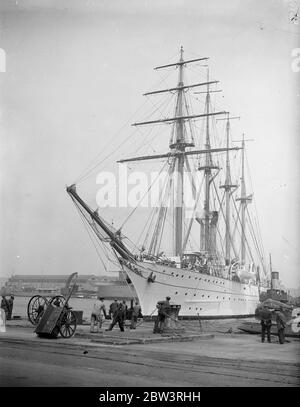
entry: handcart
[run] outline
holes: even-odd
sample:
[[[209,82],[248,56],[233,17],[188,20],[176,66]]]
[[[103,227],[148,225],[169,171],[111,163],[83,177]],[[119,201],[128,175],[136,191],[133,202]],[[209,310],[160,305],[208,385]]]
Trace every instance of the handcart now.
[[[72,280],[69,284],[70,288],[67,297],[59,296],[54,297],[49,301],[41,301],[40,298],[36,298],[33,302],[36,306],[36,313],[32,314],[37,326],[35,330],[36,334],[40,337],[57,338],[59,334],[65,338],[70,338],[75,334],[77,323],[76,317],[70,306],[67,304],[74,290],[78,274],[73,272],[72,276]],[[39,306],[40,307],[40,313],[39,314]]]

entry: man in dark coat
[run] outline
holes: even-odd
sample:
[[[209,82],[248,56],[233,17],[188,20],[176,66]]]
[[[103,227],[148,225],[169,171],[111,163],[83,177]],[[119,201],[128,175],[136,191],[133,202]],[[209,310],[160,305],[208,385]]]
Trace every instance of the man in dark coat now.
[[[166,317],[168,317],[168,315],[170,304],[170,297],[168,296],[165,301],[159,301],[156,306],[158,310],[158,314],[156,319],[155,322],[153,333],[162,333],[165,322]]]
[[[279,343],[282,344],[284,344],[285,340],[285,335],[286,319],[283,313],[279,310],[275,310],[275,318],[277,326]]]
[[[271,334],[272,318],[272,314],[269,308],[265,306],[262,306],[264,307],[260,310],[261,328],[261,341],[264,342],[265,340],[265,335],[267,332],[267,339],[270,344],[271,340]]]
[[[109,317],[112,318],[115,312],[118,308],[119,304],[117,299],[115,299],[114,302],[113,301],[110,305],[109,312]]]
[[[123,303],[119,303],[118,306],[118,307],[114,312],[112,317],[113,317],[112,323],[110,325],[108,329],[105,330],[107,331],[111,331],[117,322],[119,325],[119,327],[122,332],[124,332],[124,324],[126,317],[126,309]]]
[[[9,303],[5,296],[2,296],[1,304],[1,308],[4,310],[6,319],[8,319],[9,309]]]
[[[8,312],[7,319],[10,320],[11,320],[12,316],[13,307],[14,297],[15,296],[11,295],[7,302],[8,302]]]

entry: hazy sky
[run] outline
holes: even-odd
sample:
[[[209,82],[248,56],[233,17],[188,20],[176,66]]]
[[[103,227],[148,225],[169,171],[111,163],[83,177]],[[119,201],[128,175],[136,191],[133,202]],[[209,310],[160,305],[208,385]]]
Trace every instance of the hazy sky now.
[[[4,1],[0,2],[0,47],[6,52],[6,73],[0,73],[1,144],[0,149],[1,183],[1,276],[24,273],[65,274],[74,272],[99,274],[102,268],[94,249],[70,200],[65,191],[65,185],[72,183],[94,156],[112,140],[122,142],[122,136],[114,136],[144,101],[141,94],[151,88],[159,80],[152,67],[177,60],[180,46],[184,46],[186,57],[209,56],[214,77],[220,80],[224,96],[224,108],[241,116],[240,129],[250,138],[256,139],[247,148],[266,254],[272,252],[273,268],[279,271],[283,283],[289,287],[300,286],[299,267],[299,83],[300,73],[292,70],[292,49],[300,48],[299,26],[290,21],[291,12],[298,9],[296,1],[256,0],[190,0],[40,1]]]

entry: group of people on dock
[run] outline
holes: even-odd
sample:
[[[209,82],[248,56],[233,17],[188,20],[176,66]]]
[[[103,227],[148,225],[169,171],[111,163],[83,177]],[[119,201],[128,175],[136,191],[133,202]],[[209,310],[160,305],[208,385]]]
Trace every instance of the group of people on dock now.
[[[267,341],[271,344],[271,333],[272,319],[276,319],[275,320],[277,327],[278,339],[280,344],[285,344],[285,335],[286,319],[283,313],[280,309],[271,309],[267,306],[263,306],[260,310],[261,328],[261,341],[265,343],[265,338],[267,335]]]
[[[94,305],[91,315],[91,320],[90,333],[98,333],[101,329],[105,319],[109,319],[112,321],[106,331],[111,331],[117,323],[121,332],[124,332],[125,325],[125,321],[129,319],[131,322],[129,328],[132,329],[136,329],[138,321],[138,318],[142,318],[141,307],[138,301],[132,302],[131,306],[128,310],[125,300],[119,301],[116,299],[110,304],[108,312],[106,309],[104,298],[98,297]],[[159,301],[156,306],[157,311],[157,315],[154,326],[153,333],[162,333],[167,319],[169,317],[170,303],[170,298],[168,295],[164,301]]]
[[[134,306],[133,303],[129,311],[125,300],[119,302],[116,298],[110,305],[108,313],[104,302],[104,298],[99,297],[94,304],[91,316],[91,324],[90,333],[97,332],[102,328],[103,323],[105,319],[111,319],[112,321],[106,331],[111,331],[116,324],[119,324],[120,331],[124,332],[124,327],[126,319],[130,316],[131,323],[130,325],[130,329],[136,329],[138,319],[141,315],[141,307],[138,301],[135,301]],[[95,329],[95,324],[96,326],[96,332]]]

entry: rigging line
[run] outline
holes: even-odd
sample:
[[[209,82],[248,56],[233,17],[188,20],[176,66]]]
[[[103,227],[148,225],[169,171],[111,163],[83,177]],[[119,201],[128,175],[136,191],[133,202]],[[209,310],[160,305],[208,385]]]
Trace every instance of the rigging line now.
[[[86,168],[87,169],[84,169],[78,177],[76,183],[82,178],[90,166],[93,165],[94,162],[100,158],[100,157],[110,145],[109,142],[101,151],[101,152],[96,155],[91,161]],[[144,106],[147,102],[145,101],[129,118],[113,135],[111,138],[113,139],[122,131],[124,127],[128,125],[128,124],[132,119]]]
[[[218,192],[215,184],[215,180],[213,178],[213,186],[215,190],[216,195],[223,218],[224,221],[226,219],[223,208],[222,209],[222,204],[224,200],[225,194],[225,190],[223,193],[222,201],[220,201]],[[233,236],[229,236],[232,249],[233,249],[235,255],[235,257],[237,252],[232,237]]]
[[[187,114],[188,117],[190,115],[194,112],[192,111],[194,110],[190,109],[190,106],[187,100],[186,93],[184,93],[184,101]],[[191,141],[195,144],[194,132],[192,124],[192,121],[188,121],[189,126],[190,130],[191,137]]]
[[[191,74],[191,77],[195,78],[195,76],[200,79],[203,80],[207,80],[207,76],[205,71],[204,73],[203,70],[198,68],[202,68],[201,64],[193,64],[195,65],[190,65],[186,66],[186,70]],[[213,81],[215,79],[210,78],[210,80],[212,80]],[[198,67],[195,66],[198,65]]]
[[[172,75],[176,69],[176,66],[175,69],[171,69],[164,71],[160,70],[156,70],[160,78],[160,80],[156,82],[156,83],[151,86],[149,91],[151,91],[156,90],[158,86],[162,83],[166,81],[166,79]],[[173,57],[174,58],[175,54]]]
[[[165,208],[163,215],[162,223],[161,226],[161,230],[160,235],[159,242],[156,249],[156,256],[160,255],[159,254],[159,252],[161,245],[161,244],[163,233],[166,217],[167,213],[167,209]]]
[[[244,232],[244,237],[249,253],[251,258],[253,262],[254,264],[254,262],[251,250],[249,245],[248,240],[245,233]],[[234,206],[236,210],[236,212],[238,216],[238,220],[239,220],[241,226],[241,220],[238,212],[237,211],[236,204],[234,200],[233,199]],[[240,236],[241,238],[242,236],[242,230],[240,233],[238,230],[238,232]]]
[[[251,227],[250,232],[252,236],[253,242],[254,240],[254,244],[259,256],[262,258],[263,258],[263,251],[262,253],[261,248],[258,241],[256,237],[256,234],[253,225],[252,219],[251,219],[249,211],[247,207],[246,208],[246,212],[248,216],[250,224]]]
[[[85,216],[81,211],[81,210],[73,198],[72,196],[72,199],[79,214],[81,220],[84,226],[94,247],[102,265],[107,272],[107,268],[103,261],[101,256],[99,253],[96,245],[92,238],[91,233],[83,219],[84,218],[86,222],[90,224],[88,220]],[[99,245],[98,238],[97,240],[97,241]]]
[[[80,178],[80,180],[77,180],[77,184],[84,181],[92,175],[92,171],[93,171],[98,168],[98,171],[104,167],[98,167],[102,164],[109,158],[117,152],[133,135],[137,133],[137,130],[135,130],[133,134],[131,134],[117,147],[110,153],[101,161],[96,164],[88,171],[87,171],[85,175]]]
[[[237,213],[238,216],[235,218],[234,219],[234,214],[231,215],[233,220],[235,221],[234,224],[234,226],[232,234],[232,238],[235,239],[235,236],[237,232],[238,226],[238,219],[240,208],[239,206],[239,211]]]
[[[161,118],[165,118],[163,109],[166,110],[176,96],[176,93],[173,93],[171,97],[165,97],[163,101],[158,105],[153,102],[151,97],[147,96],[148,101],[150,102],[155,109],[155,110],[150,113],[146,116],[143,118],[146,120],[150,118],[157,112],[159,112],[161,116]]]
[[[152,226],[155,216],[159,210],[159,206],[155,207],[154,207],[152,212],[153,212],[151,219],[146,236],[145,237],[143,244],[144,247],[146,247],[149,235],[152,228]],[[163,186],[159,192],[158,203],[159,203],[161,199],[163,194],[166,187],[167,181],[168,183],[168,179],[167,177]],[[146,224],[144,228],[145,230],[146,226]],[[148,221],[147,222],[148,224]]]
[[[186,230],[186,234],[184,238],[183,248],[183,252],[184,251],[189,238],[189,234],[190,234],[194,219],[194,217],[197,207],[201,193],[203,184],[204,182],[204,177],[203,177],[198,191],[197,194],[197,196],[195,196],[195,202],[191,218]],[[189,164],[186,157],[186,164],[188,171],[189,176],[192,180],[192,185],[193,189],[196,188],[194,184],[194,181],[192,177]]]
[[[138,151],[140,151],[143,147],[146,148],[142,151],[145,151],[145,155],[147,151],[148,146],[152,148],[152,152],[155,152],[155,150],[151,144],[157,137],[160,133],[158,132],[152,136],[152,137],[150,140],[146,141],[146,138],[153,132],[154,128],[153,126],[150,131],[145,138],[145,140],[142,140],[142,142],[140,146],[131,154],[136,155]],[[137,164],[138,163],[132,162],[131,165]],[[143,133],[139,130],[140,134],[143,135]]]
[[[217,226],[216,228],[219,238],[221,249],[222,256],[223,258],[225,257],[225,253],[223,241],[220,231],[220,228]],[[225,192],[224,193],[222,200],[222,201],[224,200]]]
[[[143,242],[143,247],[145,247],[146,248],[148,244],[148,240],[151,230],[153,226],[153,224],[155,217],[159,210],[159,209],[158,205],[157,207],[154,207],[152,211],[152,214],[148,229],[147,228],[147,232]],[[145,224],[144,230],[146,229],[146,225]],[[162,191],[161,194],[159,195],[162,195]],[[148,250],[149,252],[149,247]],[[149,222],[149,219],[148,220]]]
[[[249,243],[248,244],[248,239],[245,233],[245,241],[248,247],[249,254],[251,259],[252,263],[255,264],[255,261],[253,256],[252,253],[251,247]],[[252,237],[251,234],[251,230],[252,229],[248,228],[250,232],[250,237]],[[247,218],[246,219],[246,223],[249,224],[249,222]],[[254,250],[255,248],[255,244],[253,241],[254,245]]]
[[[138,112],[147,104],[147,100],[145,100],[143,104],[138,108],[120,128],[120,129],[116,131],[112,137],[113,138],[122,131],[124,127],[128,125],[128,123],[133,119],[131,118],[135,117]],[[88,165],[85,170],[82,171],[77,180],[75,183],[78,183],[82,177],[84,177],[88,169],[104,152],[108,147],[109,145],[108,143],[97,156],[93,159],[91,161]],[[170,72],[168,72],[162,80],[157,83],[157,85],[164,81],[170,74]]]
[[[263,254],[264,259],[265,257],[265,252],[262,238],[261,231],[259,225],[259,220],[257,216],[254,218],[256,230],[258,232],[258,236],[261,250]],[[255,200],[254,203],[255,205]]]
[[[156,209],[156,207],[153,207],[151,212],[150,213],[140,234],[137,239],[136,244],[137,246],[138,242],[142,239],[142,236],[144,232],[145,231],[149,221],[151,225],[151,219],[152,219]],[[144,247],[144,244],[142,244],[142,247]]]
[[[257,220],[258,228],[257,227],[261,248],[262,246],[262,251],[265,259],[265,253],[262,236],[261,234],[261,230],[258,213],[255,196],[254,196],[253,202],[254,200],[254,207]],[[253,191],[253,185],[250,168],[247,151],[245,150],[246,163],[250,181],[251,190]]]
[[[95,239],[98,244],[99,248],[103,251],[106,252],[106,255],[104,252],[105,257],[110,261],[111,261],[111,259],[109,255],[107,253],[107,248],[105,246],[104,242],[105,238],[97,228],[94,222],[89,220],[87,216],[83,211],[83,210],[73,198],[72,199],[77,209],[81,214],[86,221],[89,226],[96,236],[92,235]]]
[[[258,257],[258,259],[261,264],[264,270],[264,265],[262,261],[262,257],[258,247],[257,246],[255,242],[255,236],[253,235],[253,231],[251,227],[251,222],[250,218],[248,218],[247,221],[248,224],[249,222],[250,219],[250,227],[249,226],[250,235],[252,239],[254,244],[254,248]],[[253,263],[254,263],[253,257],[252,259]]]
[[[254,242],[254,245],[257,251],[258,256],[264,271],[265,273],[265,266],[263,260],[262,262],[263,257],[263,253],[261,251],[259,247],[259,245],[256,238],[255,233],[252,222],[249,212],[247,207],[246,206],[246,210],[248,217],[248,219],[250,223],[250,230],[251,236]]]
[[[154,134],[150,140],[146,142],[146,141],[142,143],[140,147],[138,147],[136,151],[133,153],[135,154],[143,147],[145,147],[145,152],[147,151],[147,147],[152,147],[152,150],[155,151],[153,147],[150,145],[157,137],[157,136],[161,134],[162,133],[158,131],[156,134]],[[151,130],[151,133],[153,129],[154,131],[154,126]],[[150,134],[149,132],[148,136]]]
[[[168,201],[169,197],[169,193],[172,188],[173,182],[173,173],[175,166],[175,159],[172,164],[169,168],[168,174],[168,178],[167,178],[164,186],[163,197],[159,210],[158,216],[153,233],[149,249],[149,252],[153,254],[155,253],[158,241],[159,235],[159,234],[163,232],[162,228],[161,227],[161,223],[163,219],[164,212],[167,211],[166,206],[166,202]]]
[[[125,224],[132,215],[136,210],[138,206],[144,198],[148,193],[157,179],[160,175],[162,171],[165,167],[167,165],[167,161],[163,166],[158,174],[154,180],[151,184],[150,186],[144,194],[139,201],[137,205],[124,221],[119,229],[121,230]]]

